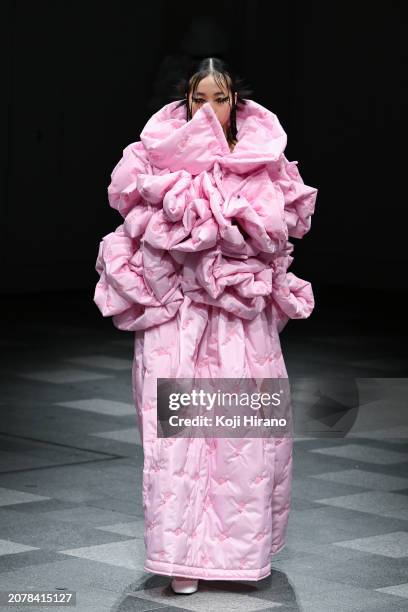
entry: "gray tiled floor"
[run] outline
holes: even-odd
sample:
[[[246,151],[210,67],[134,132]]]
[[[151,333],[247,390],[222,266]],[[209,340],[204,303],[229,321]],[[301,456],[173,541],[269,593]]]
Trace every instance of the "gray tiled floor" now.
[[[30,372],[21,372],[20,375],[30,379],[45,383],[60,384],[66,385],[67,383],[84,382],[103,379],[112,377],[106,374],[95,372],[65,367],[61,365],[61,367],[50,370],[33,370]]]
[[[346,444],[328,448],[317,448],[312,450],[311,452],[320,453],[327,455],[331,455],[368,463],[380,464],[382,465],[402,462],[406,463],[406,453],[398,452],[394,450],[388,450],[375,447],[371,447],[367,445],[352,443],[354,444]]]
[[[115,416],[133,416],[135,408],[132,404],[121,402],[117,402],[101,398],[90,398],[73,401],[59,402],[59,406],[86,411]]]
[[[382,611],[408,610],[408,423],[403,413],[408,386],[404,371],[405,359],[396,357],[390,334],[384,335],[383,349],[390,354],[381,372],[382,352],[361,323],[357,339],[339,328],[336,335],[321,334],[318,328],[306,330],[306,322],[290,328],[282,337],[289,375],[335,375],[338,370],[360,379],[361,411],[349,436],[336,439],[301,436],[295,438],[292,506],[285,548],[272,559],[272,575],[262,581],[201,581],[198,593],[187,597],[176,596],[169,588],[169,578],[144,572],[144,526],[141,489],[143,456],[131,391],[130,367],[133,353],[133,334],[115,330],[92,308],[88,320],[69,318],[75,310],[66,300],[66,319],[45,303],[31,325],[20,325],[0,342],[8,356],[2,367],[2,424],[0,436],[0,589],[76,590],[78,611],[183,610],[277,610],[309,612]],[[335,300],[328,310],[330,316],[342,320],[341,306]],[[370,349],[370,358],[359,345],[365,340]],[[309,358],[303,358],[306,344]]]
[[[359,469],[352,469],[346,470],[341,470],[319,474],[315,474],[310,477],[328,481],[340,484],[353,485],[364,488],[368,486],[373,489],[378,490],[389,491],[403,489],[408,489],[408,478],[404,478],[377,473]]]

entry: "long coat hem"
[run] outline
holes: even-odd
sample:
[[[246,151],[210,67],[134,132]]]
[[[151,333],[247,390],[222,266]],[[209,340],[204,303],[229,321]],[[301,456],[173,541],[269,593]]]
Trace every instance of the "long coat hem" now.
[[[154,560],[146,559],[143,570],[157,574],[171,576],[178,576],[195,579],[220,580],[242,580],[257,581],[265,578],[271,574],[271,565],[270,563],[259,569],[247,570],[249,569],[235,570],[231,570],[223,568],[208,568],[191,566],[162,562]],[[275,556],[287,546],[285,541],[277,550],[273,552],[271,556]]]

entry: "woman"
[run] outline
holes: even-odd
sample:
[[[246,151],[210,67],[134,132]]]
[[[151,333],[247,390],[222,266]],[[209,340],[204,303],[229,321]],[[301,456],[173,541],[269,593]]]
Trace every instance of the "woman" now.
[[[289,162],[284,155],[287,138],[275,114],[244,95],[240,80],[234,79],[224,62],[214,57],[202,60],[184,82],[184,97],[165,105],[148,120],[137,141],[128,145],[113,172],[108,190],[109,204],[121,213],[124,223],[101,240],[96,266],[100,278],[93,297],[103,316],[112,316],[116,328],[135,332],[132,383],[144,455],[143,484],[146,559],[144,570],[173,577],[171,584],[175,593],[195,592],[199,579],[259,580],[271,574],[271,556],[283,549],[291,501],[292,438],[157,438],[156,378],[288,378],[278,336],[290,318],[307,318],[315,307],[311,284],[286,271],[292,261],[290,236],[300,238],[309,230],[318,189],[305,185],[294,162]]]

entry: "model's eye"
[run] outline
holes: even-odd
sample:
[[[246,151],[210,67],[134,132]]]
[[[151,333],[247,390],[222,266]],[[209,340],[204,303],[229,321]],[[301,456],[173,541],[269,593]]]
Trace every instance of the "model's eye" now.
[[[217,104],[222,104],[226,103],[229,99],[229,97],[227,96],[223,98],[219,98],[216,100]],[[206,101],[202,98],[193,97],[193,102],[197,104],[201,104],[205,102]]]

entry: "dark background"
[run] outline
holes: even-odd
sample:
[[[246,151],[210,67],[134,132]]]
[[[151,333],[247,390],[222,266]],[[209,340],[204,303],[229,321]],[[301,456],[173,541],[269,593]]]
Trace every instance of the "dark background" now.
[[[2,295],[83,290],[91,299],[98,276],[94,269],[100,238],[121,224],[120,214],[109,207],[106,192],[112,170],[126,145],[137,140],[149,116],[168,101],[172,79],[188,53],[224,56],[254,90],[253,98],[277,114],[289,138],[285,153],[289,160],[296,160],[304,182],[319,189],[311,231],[302,240],[292,239],[295,246],[292,272],[313,282],[314,288],[338,287],[352,299],[354,290],[370,289],[390,292],[406,290],[406,170],[401,123],[406,105],[406,27],[401,2],[282,2],[252,0],[212,1],[200,2],[79,2],[11,1],[2,3],[2,132],[1,145]]]

